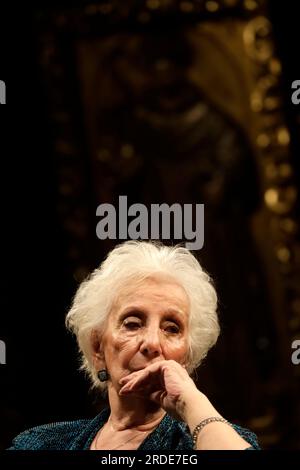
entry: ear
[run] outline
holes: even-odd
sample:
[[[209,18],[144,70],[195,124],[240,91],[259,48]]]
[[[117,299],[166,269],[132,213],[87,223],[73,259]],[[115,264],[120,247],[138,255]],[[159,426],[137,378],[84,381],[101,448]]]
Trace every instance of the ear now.
[[[91,335],[91,336],[92,358],[95,369],[98,370],[105,368],[105,359],[103,347],[102,342],[102,335],[97,330],[93,329]]]

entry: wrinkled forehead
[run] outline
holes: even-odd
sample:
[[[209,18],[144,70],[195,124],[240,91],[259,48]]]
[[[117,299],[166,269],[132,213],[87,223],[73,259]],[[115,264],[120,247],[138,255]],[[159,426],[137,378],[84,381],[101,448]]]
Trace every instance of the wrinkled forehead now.
[[[181,284],[169,276],[161,275],[153,275],[141,280],[135,279],[129,281],[120,287],[119,291],[116,294],[112,310],[116,311],[127,308],[131,306],[140,307],[147,306],[152,303],[161,303],[164,307],[176,310],[185,315],[189,315],[190,305],[189,297]]]

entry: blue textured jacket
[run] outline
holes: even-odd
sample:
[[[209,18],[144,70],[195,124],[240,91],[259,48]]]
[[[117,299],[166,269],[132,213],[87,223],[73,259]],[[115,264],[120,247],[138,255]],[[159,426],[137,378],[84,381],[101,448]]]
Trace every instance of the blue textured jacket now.
[[[108,407],[93,419],[83,419],[67,422],[56,422],[31,428],[23,432],[15,437],[9,450],[89,450],[92,442],[99,429],[104,425],[108,418],[111,410]],[[175,450],[192,450],[192,439],[187,427],[185,424],[166,415],[158,426],[141,444],[138,449],[147,451],[158,450],[164,451]],[[260,449],[255,434],[246,429],[236,425],[232,425],[237,432],[249,443],[249,449]]]

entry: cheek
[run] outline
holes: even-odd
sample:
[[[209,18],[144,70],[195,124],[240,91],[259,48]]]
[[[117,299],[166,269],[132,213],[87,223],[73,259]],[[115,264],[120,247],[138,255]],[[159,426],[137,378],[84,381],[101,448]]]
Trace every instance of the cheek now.
[[[177,339],[170,342],[165,343],[163,349],[165,358],[168,359],[172,359],[178,362],[183,362],[185,359],[187,355],[188,349],[188,342],[186,338],[180,338],[182,339]]]
[[[110,353],[110,357],[118,358],[126,356],[131,354],[135,352],[138,347],[138,336],[129,335],[121,332],[116,332],[118,333],[113,334],[107,342],[107,350]]]

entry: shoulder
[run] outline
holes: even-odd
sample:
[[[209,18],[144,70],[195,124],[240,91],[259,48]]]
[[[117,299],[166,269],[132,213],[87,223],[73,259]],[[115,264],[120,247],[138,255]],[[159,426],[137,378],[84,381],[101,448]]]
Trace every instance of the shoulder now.
[[[7,450],[63,450],[69,448],[80,431],[89,424],[91,420],[87,419],[79,419],[81,420],[57,422],[42,425],[31,428],[24,431],[15,437],[12,442],[12,446]]]

